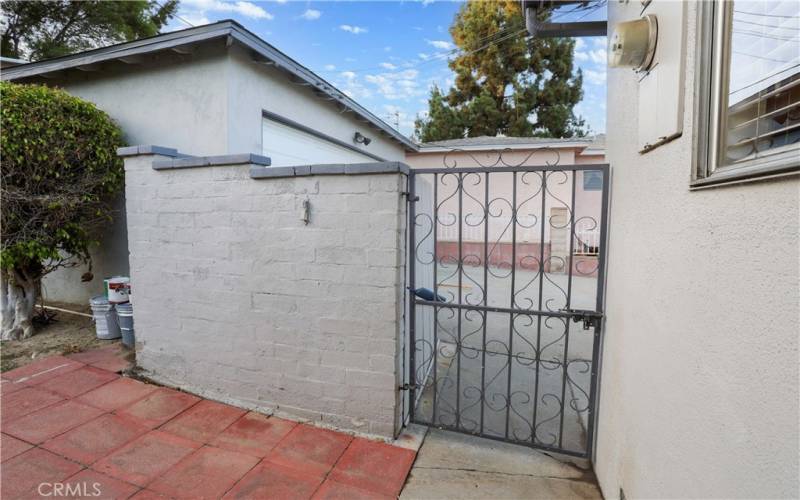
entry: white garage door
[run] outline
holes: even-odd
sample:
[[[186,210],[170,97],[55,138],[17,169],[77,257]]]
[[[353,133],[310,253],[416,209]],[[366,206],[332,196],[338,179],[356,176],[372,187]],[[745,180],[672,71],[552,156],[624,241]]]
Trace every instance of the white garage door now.
[[[284,166],[317,164],[375,162],[372,158],[308,133],[264,117],[262,121],[262,154],[270,158],[272,166]]]

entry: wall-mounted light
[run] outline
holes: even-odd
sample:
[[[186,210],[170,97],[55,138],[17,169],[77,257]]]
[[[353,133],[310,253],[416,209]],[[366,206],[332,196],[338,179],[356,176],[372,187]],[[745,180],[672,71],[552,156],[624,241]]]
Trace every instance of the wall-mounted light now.
[[[359,132],[355,132],[354,138],[353,139],[355,143],[359,144],[363,144],[364,146],[368,146],[371,142],[372,141],[370,138],[366,137]]]
[[[639,19],[615,24],[609,47],[609,67],[629,67],[637,71],[644,71],[650,68],[655,54],[658,36],[658,23],[655,15],[649,14]]]

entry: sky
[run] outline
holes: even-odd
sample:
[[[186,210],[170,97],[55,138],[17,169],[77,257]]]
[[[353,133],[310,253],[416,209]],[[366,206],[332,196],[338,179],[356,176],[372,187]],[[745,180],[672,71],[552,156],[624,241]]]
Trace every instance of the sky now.
[[[447,64],[454,48],[448,29],[462,1],[301,1],[181,0],[177,17],[170,22],[168,30],[181,29],[226,19],[234,19],[257,35],[328,81],[392,126],[398,126],[403,134],[412,135],[415,117],[426,114],[429,91],[434,84],[445,90],[453,85],[453,74]],[[576,113],[584,118],[592,134],[605,132],[606,70],[606,37],[586,37],[576,41],[575,63],[584,73],[584,98],[575,108]],[[552,16],[558,22],[599,20],[606,19],[605,6],[593,11],[568,12],[573,7],[565,7]]]

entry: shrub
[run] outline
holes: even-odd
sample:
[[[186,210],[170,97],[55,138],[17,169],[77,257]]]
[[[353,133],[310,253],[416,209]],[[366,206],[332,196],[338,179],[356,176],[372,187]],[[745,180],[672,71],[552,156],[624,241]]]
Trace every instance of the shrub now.
[[[2,338],[25,338],[32,334],[31,318],[42,277],[57,268],[82,262],[91,264],[89,250],[97,227],[110,222],[109,202],[122,188],[124,176],[123,165],[115,150],[122,145],[122,134],[117,125],[103,112],[90,103],[75,97],[62,90],[39,85],[20,85],[0,81],[0,153],[2,157],[2,171],[0,175],[0,194],[2,198],[0,269],[2,280],[0,291],[3,313]]]

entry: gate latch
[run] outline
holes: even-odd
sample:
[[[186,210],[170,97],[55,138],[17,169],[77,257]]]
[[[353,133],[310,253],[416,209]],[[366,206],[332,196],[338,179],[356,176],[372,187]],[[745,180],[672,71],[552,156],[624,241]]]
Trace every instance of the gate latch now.
[[[576,323],[581,322],[583,323],[583,329],[588,330],[591,328],[600,326],[600,323],[602,318],[602,314],[592,310],[572,309],[565,308],[560,311],[571,314],[572,321]]]
[[[411,390],[412,389],[416,389],[418,386],[415,384],[404,383],[404,384],[398,387],[398,390],[403,391]]]

